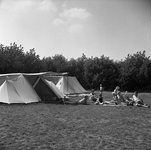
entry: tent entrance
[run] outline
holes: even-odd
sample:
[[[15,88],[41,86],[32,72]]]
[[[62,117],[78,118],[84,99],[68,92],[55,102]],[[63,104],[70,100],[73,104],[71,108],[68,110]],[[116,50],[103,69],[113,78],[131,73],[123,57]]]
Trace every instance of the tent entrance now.
[[[34,88],[36,92],[41,99],[42,101],[46,101],[49,102],[57,100],[58,98],[54,92],[50,89],[44,81],[40,78],[41,79],[37,79],[39,80],[35,86]]]

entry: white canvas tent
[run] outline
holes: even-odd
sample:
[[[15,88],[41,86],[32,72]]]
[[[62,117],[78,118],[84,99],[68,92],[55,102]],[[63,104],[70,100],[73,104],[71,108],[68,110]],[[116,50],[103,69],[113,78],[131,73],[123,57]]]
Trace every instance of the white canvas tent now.
[[[64,95],[51,81],[47,81],[47,80],[43,78],[43,75],[48,73],[34,73],[30,74],[20,73],[15,73],[13,74],[6,74],[0,75],[0,102],[9,103],[24,103],[37,102],[41,100],[47,101],[51,102],[53,100],[60,99],[64,97]],[[29,94],[29,92],[37,94],[36,95],[38,100],[35,100],[32,94]],[[19,96],[19,94],[23,96],[21,97],[24,97],[24,100],[20,98],[20,99],[16,97]],[[30,100],[30,98],[32,99],[34,100]],[[27,100],[26,102],[25,100],[26,98]],[[10,96],[11,95],[13,96]]]
[[[48,101],[64,98],[65,94],[76,94],[85,93],[86,91],[81,85],[77,79],[75,78],[77,77],[66,76],[69,74],[67,73],[60,73],[46,72],[43,72],[39,73],[16,73],[4,74],[0,74],[0,86],[5,85],[3,85],[5,81],[7,82],[5,86],[8,85],[8,81],[13,80],[19,78],[19,76],[23,76],[27,83],[31,85],[32,88],[40,98],[41,100]],[[0,102],[5,100],[1,100],[0,98]],[[26,89],[25,92],[26,94]],[[1,86],[0,88],[2,88]],[[3,95],[2,93],[1,95]]]
[[[0,102],[11,104],[9,103],[28,103],[39,102],[40,100],[39,96],[37,94],[33,89],[29,83],[28,83],[24,77],[25,76],[20,75],[19,77],[13,80],[6,80],[0,87]]]
[[[77,79],[76,77],[63,76],[58,82],[56,85],[60,91],[64,93],[65,94],[74,94],[85,93],[86,91],[81,85]]]

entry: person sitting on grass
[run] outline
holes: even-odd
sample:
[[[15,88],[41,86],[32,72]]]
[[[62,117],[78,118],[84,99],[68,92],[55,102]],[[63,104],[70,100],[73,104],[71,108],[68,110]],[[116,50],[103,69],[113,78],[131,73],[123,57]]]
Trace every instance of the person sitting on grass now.
[[[134,104],[134,102],[132,98],[131,98],[127,95],[127,91],[126,91],[123,97],[124,97],[125,101],[128,107],[129,106],[133,106]]]
[[[94,104],[98,105],[103,104],[103,100],[102,93],[100,93],[99,96]]]
[[[111,102],[111,103],[114,102],[116,104],[118,104],[118,93],[120,89],[120,88],[121,87],[117,86],[112,93],[113,99]]]
[[[122,105],[126,104],[126,101],[124,97],[121,93],[120,91],[120,87],[118,86],[117,86],[112,93],[113,99],[110,103],[112,104],[112,103],[117,105],[122,104]]]
[[[91,92],[90,99],[93,101],[91,102],[96,102],[98,97],[97,96],[93,88]]]
[[[100,91],[98,92],[100,92],[98,97],[95,103],[93,104],[100,105],[98,104],[103,104],[103,88],[101,83],[100,85]]]
[[[125,103],[125,101],[124,97],[119,90],[118,92],[117,90],[117,99],[116,97],[117,101],[117,104]]]
[[[151,107],[146,104],[144,102],[138,95],[138,93],[139,92],[135,91],[133,97],[132,95],[133,102],[134,100],[134,105],[140,107]]]

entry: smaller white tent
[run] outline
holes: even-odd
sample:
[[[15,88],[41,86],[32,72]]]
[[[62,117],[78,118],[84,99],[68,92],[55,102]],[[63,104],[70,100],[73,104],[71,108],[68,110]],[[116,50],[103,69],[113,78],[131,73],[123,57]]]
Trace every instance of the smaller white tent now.
[[[58,82],[56,85],[60,91],[64,93],[65,94],[74,94],[85,93],[86,91],[79,82],[76,77],[63,76]]]
[[[39,102],[40,100],[39,96],[37,94],[31,86],[24,77],[25,76],[21,75],[19,77],[13,80],[6,80],[0,87],[0,102],[11,104],[9,103],[26,103]]]

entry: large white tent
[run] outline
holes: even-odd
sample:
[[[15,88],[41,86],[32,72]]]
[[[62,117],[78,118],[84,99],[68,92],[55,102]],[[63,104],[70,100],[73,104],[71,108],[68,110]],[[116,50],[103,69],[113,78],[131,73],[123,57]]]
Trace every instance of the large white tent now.
[[[86,92],[86,91],[75,77],[68,76],[68,74],[66,73],[59,73],[47,72],[44,72],[40,73],[16,73],[4,74],[0,74],[0,91],[4,91],[0,93],[0,102],[13,103],[18,103],[18,100],[17,96],[13,96],[9,96],[12,94],[16,95],[19,94],[18,90],[24,98],[25,100],[27,95],[27,101],[23,100],[20,99],[19,101],[25,103],[36,102],[41,100],[46,101],[50,101],[58,99],[62,99],[67,94],[77,94]],[[33,96],[29,94],[28,94],[29,90],[32,93],[36,93],[37,97],[36,101],[33,97],[33,102],[28,98]],[[30,87],[27,93],[27,86],[29,87],[30,85]],[[13,97],[16,97],[16,102],[14,99],[13,101]],[[12,101],[11,98],[11,97],[12,97]]]
[[[30,74],[20,73],[15,73],[11,74],[6,74],[0,75],[0,102],[7,103],[26,103],[42,101],[48,101],[50,102],[57,99],[61,99],[64,98],[64,94],[57,88],[53,82],[49,81],[46,80],[43,76],[44,74],[48,74],[46,73],[34,73]],[[29,94],[29,92],[31,93],[35,93],[37,97],[37,100],[35,100],[32,94]],[[18,97],[18,98],[16,97],[20,95],[18,94],[23,95],[19,97],[25,97],[23,98],[22,99]],[[32,99],[34,100],[30,100],[30,98]],[[27,101],[25,100],[26,98],[27,100]]]
[[[11,104],[9,103],[26,103],[39,102],[40,100],[39,96],[37,94],[30,84],[28,83],[24,77],[25,76],[20,75],[19,77],[13,80],[6,80],[0,87],[0,102]]]

